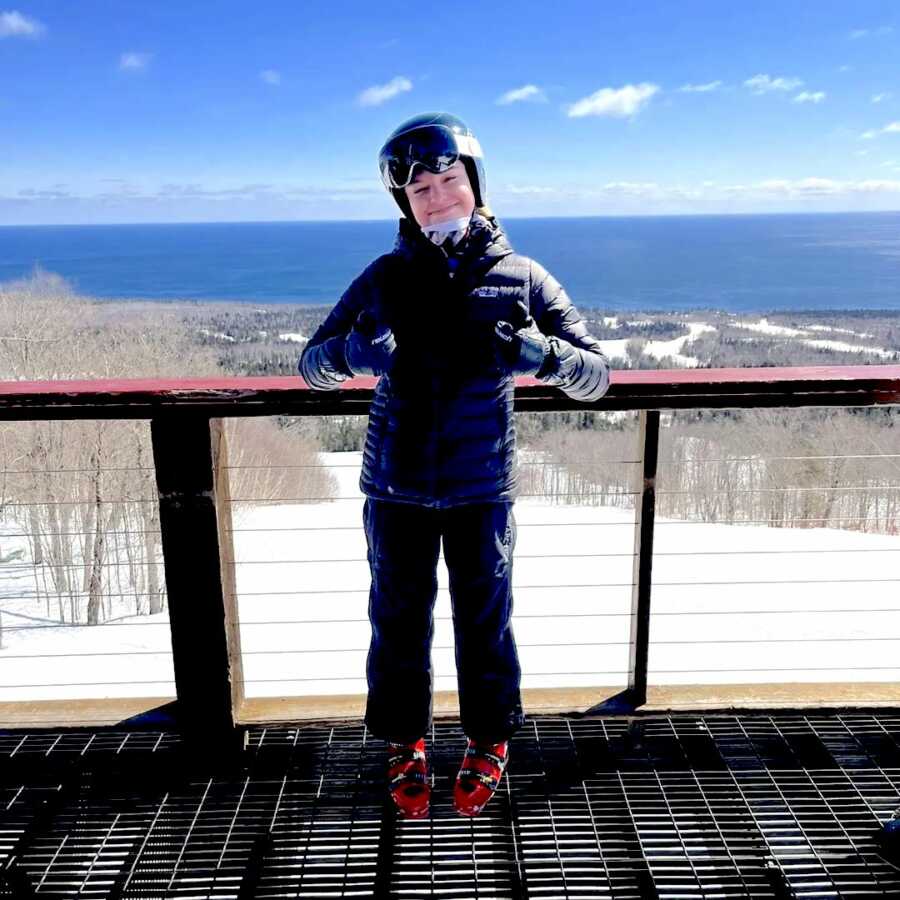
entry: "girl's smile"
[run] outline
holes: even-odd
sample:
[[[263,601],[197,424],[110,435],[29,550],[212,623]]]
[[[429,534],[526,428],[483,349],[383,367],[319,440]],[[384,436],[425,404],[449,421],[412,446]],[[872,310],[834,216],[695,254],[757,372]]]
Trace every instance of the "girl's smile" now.
[[[458,218],[470,217],[475,208],[475,199],[465,167],[462,162],[457,161],[452,167],[441,173],[432,173],[419,166],[412,182],[404,189],[416,222],[422,226]]]

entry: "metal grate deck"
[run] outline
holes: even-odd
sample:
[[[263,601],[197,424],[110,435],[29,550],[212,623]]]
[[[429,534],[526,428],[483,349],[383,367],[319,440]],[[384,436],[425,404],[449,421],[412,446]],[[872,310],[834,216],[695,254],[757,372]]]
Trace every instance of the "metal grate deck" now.
[[[457,723],[436,723],[429,747],[436,788],[431,819],[419,822],[399,822],[385,804],[381,743],[368,739],[360,723],[252,729],[246,758],[229,767],[187,757],[176,735],[145,732],[0,733],[0,897],[185,898],[416,897],[579,898],[900,897],[900,869],[877,853],[877,830],[900,802],[900,714],[892,713],[699,715],[599,719],[533,718],[514,741],[508,778],[481,818],[469,821],[453,814],[449,791],[465,743]]]

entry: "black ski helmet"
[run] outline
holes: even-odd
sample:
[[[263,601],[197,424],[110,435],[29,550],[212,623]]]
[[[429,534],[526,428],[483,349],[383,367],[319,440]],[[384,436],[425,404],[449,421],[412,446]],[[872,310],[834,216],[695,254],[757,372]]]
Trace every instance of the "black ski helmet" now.
[[[448,113],[423,113],[406,120],[391,133],[380,150],[378,159],[382,180],[406,217],[413,218],[404,189],[414,177],[415,166],[420,165],[434,173],[441,173],[460,160],[465,166],[474,195],[476,207],[484,207],[486,200],[486,180],[480,144],[466,124],[460,118]]]

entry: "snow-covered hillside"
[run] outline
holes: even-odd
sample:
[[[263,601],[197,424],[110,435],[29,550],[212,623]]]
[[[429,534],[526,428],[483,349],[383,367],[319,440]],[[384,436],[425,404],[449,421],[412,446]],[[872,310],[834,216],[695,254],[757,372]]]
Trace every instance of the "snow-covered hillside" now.
[[[900,671],[900,614],[896,610],[900,537],[821,529],[779,529],[687,523],[657,520],[650,681],[657,684],[828,681],[894,681]],[[357,487],[359,454],[329,454],[326,461],[339,481],[339,500],[308,505],[234,506],[238,595],[247,696],[364,693],[364,665],[368,640],[367,607],[368,573],[364,538],[360,526],[362,500]],[[515,626],[526,687],[624,684],[628,653],[634,531],[631,511],[611,508],[566,506],[529,498],[517,502],[518,536],[515,569]],[[4,647],[0,652],[0,700],[120,696],[165,696],[174,693],[167,616],[131,617],[101,626],[53,627],[21,561],[0,582]],[[446,573],[441,565],[434,649],[436,689],[451,689],[455,684]],[[28,545],[7,535],[3,553]]]

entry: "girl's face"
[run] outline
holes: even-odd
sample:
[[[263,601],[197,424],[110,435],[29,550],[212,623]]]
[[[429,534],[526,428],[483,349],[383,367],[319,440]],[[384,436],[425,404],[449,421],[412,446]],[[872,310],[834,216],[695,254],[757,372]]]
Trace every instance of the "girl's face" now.
[[[453,166],[442,173],[434,174],[419,166],[412,182],[404,188],[408,200],[413,214],[418,224],[424,226],[457,218],[470,217],[475,209],[475,199],[464,164],[458,160]]]

